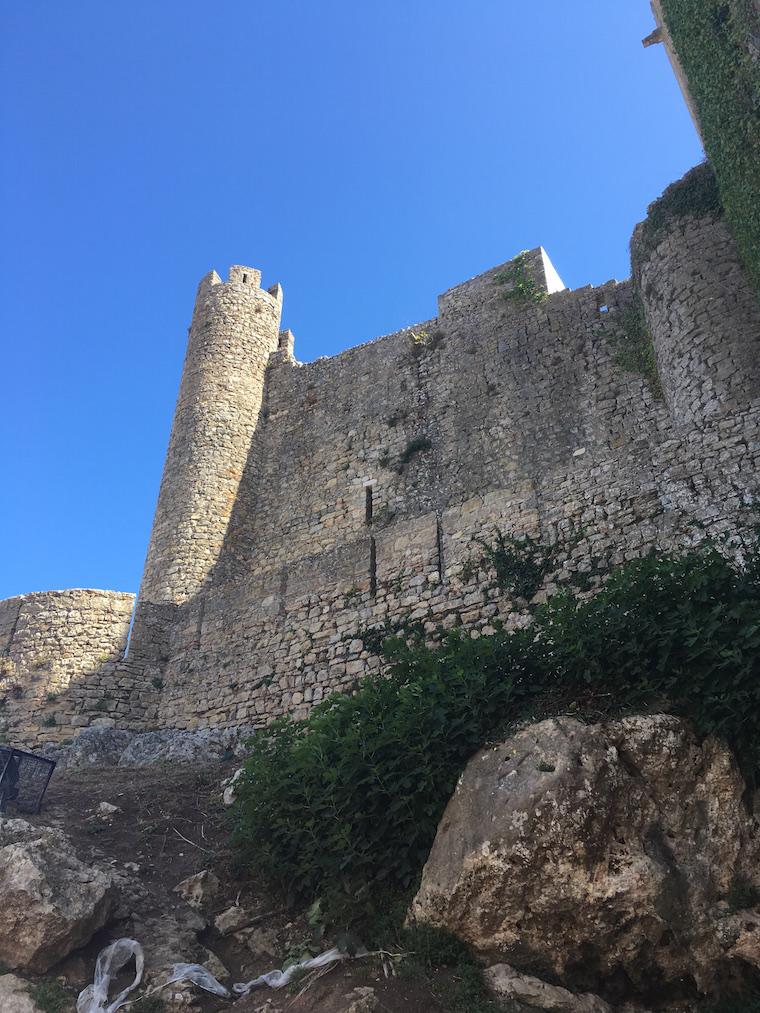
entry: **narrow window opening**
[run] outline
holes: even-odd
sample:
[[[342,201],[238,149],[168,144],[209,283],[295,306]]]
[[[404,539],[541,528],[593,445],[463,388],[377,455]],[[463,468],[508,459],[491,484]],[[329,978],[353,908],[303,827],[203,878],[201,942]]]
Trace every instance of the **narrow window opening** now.
[[[247,273],[243,273],[242,277],[243,283],[247,283],[248,279],[248,275]]]
[[[370,579],[370,596],[375,597],[377,593],[377,578],[376,555],[376,546],[375,537],[370,537],[370,571],[369,575]]]
[[[599,312],[602,313],[607,313],[609,312],[609,308],[607,304],[604,304],[599,307]]]
[[[442,583],[444,580],[445,569],[444,550],[444,545],[443,530],[440,516],[437,516],[436,523],[437,557],[437,565],[439,578]]]
[[[365,489],[365,521],[367,525],[371,525],[373,517],[373,490],[372,486],[367,486]]]

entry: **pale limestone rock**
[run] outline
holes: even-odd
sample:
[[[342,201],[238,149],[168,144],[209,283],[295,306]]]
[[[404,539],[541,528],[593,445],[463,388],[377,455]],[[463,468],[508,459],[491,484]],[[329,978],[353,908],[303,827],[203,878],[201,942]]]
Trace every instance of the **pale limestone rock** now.
[[[222,984],[231,974],[219,957],[212,951],[205,948],[205,957],[202,962],[203,966]]]
[[[498,964],[487,969],[484,974],[488,984],[498,998],[518,1001],[529,1007],[552,1013],[612,1013],[612,1007],[600,998],[587,993],[575,994],[561,987],[551,985],[538,978],[522,974],[507,964]]]
[[[234,905],[218,915],[215,919],[214,925],[217,931],[222,935],[228,935],[243,928],[251,922],[253,915],[245,908]]]
[[[353,1000],[346,1009],[345,1013],[374,1013],[382,1008],[381,1004],[376,995],[374,988],[367,986],[359,986],[352,991],[346,998]]]
[[[277,935],[274,930],[258,927],[250,928],[235,933],[235,939],[247,946],[253,955],[260,958],[266,957],[274,958],[278,955],[279,949],[277,941]]]
[[[666,985],[710,993],[722,966],[734,958],[755,962],[754,931],[726,933],[726,904],[716,903],[739,877],[756,887],[760,884],[760,869],[757,828],[743,800],[745,786],[729,749],[711,737],[700,743],[687,723],[669,715],[626,718],[588,727],[575,719],[552,719],[526,728],[499,746],[481,751],[469,763],[443,816],[412,910],[414,918],[449,928],[486,958],[507,961],[585,991],[602,991],[604,984],[625,975],[643,998]]]
[[[96,811],[97,816],[102,819],[110,822],[115,814],[121,811],[119,807],[110,803],[103,801],[97,806]]]
[[[228,807],[234,804],[237,796],[236,791],[236,787],[238,783],[242,778],[244,774],[244,768],[241,767],[235,771],[233,775],[222,782],[223,792],[222,800],[224,805]]]
[[[5,974],[0,976],[0,1010],[4,1013],[43,1013],[34,1001],[29,993],[30,984],[12,974]]]
[[[77,948],[87,943],[97,931],[105,925],[115,905],[116,894],[111,873],[93,865],[87,865],[78,859],[65,835],[56,829],[35,827],[25,821],[0,819],[0,961],[11,967],[44,972]]]
[[[731,944],[729,954],[760,970],[760,910],[755,908],[743,912],[727,920],[727,930],[730,934]]]
[[[208,870],[204,870],[185,879],[174,887],[174,892],[180,895],[190,906],[198,909],[208,904],[218,892],[220,884],[216,875]]]

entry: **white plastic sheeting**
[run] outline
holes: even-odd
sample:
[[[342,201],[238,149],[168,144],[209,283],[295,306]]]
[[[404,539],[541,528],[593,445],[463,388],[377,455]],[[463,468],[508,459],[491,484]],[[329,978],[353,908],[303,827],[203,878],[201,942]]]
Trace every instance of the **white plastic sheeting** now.
[[[144,967],[144,955],[141,944],[134,940],[125,938],[117,940],[101,951],[97,959],[93,984],[89,985],[80,993],[77,1003],[77,1013],[113,1013],[134,1000],[129,997],[141,983]],[[298,974],[342,960],[347,955],[336,947],[317,956],[292,965],[283,970],[270,971],[249,982],[233,984],[231,992],[224,986],[204,967],[198,964],[175,964],[168,980],[151,992],[157,992],[170,985],[187,980],[207,991],[224,998],[242,995],[262,986],[278,989],[283,988]],[[135,957],[135,976],[131,984],[123,990],[109,1003],[108,995],[112,979]]]
[[[97,959],[93,984],[87,986],[80,994],[77,1001],[77,1013],[114,1013],[129,1001],[129,995],[140,985],[144,968],[144,956],[142,948],[138,942],[126,938],[117,940],[101,951]],[[135,976],[131,984],[120,992],[109,1005],[108,998],[111,981],[134,956],[135,962]]]

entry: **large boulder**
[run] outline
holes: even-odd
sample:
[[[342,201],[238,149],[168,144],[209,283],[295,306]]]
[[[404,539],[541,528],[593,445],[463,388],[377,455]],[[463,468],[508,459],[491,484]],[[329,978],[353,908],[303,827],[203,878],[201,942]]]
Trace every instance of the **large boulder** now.
[[[0,818],[0,961],[8,967],[44,972],[77,948],[87,943],[97,931],[105,925],[114,907],[116,894],[110,873],[78,859],[65,835],[55,829],[36,827],[22,820]]]
[[[760,894],[758,827],[745,802],[745,785],[730,750],[713,737],[700,742],[687,722],[665,714],[587,725],[569,718],[546,720],[522,730],[502,744],[479,752],[469,763],[444,814],[412,908],[414,918],[450,929],[490,962],[506,962],[577,989],[603,994],[614,1001],[632,993],[645,997],[714,992],[725,976],[739,976],[757,960],[760,925],[751,917],[736,918],[736,908],[749,908]]]

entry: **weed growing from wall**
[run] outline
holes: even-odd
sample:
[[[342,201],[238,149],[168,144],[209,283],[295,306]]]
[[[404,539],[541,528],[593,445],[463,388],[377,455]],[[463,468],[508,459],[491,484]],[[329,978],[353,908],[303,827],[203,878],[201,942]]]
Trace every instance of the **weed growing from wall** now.
[[[501,294],[505,300],[523,303],[541,303],[546,299],[547,293],[537,285],[529,269],[527,255],[529,251],[522,251],[511,263],[509,267],[495,274],[493,280],[497,285],[508,286]]]
[[[469,757],[488,742],[502,738],[518,723],[564,712],[592,719],[656,706],[691,718],[701,734],[719,734],[732,745],[751,784],[760,772],[760,555],[751,551],[743,567],[710,546],[681,555],[649,556],[616,569],[594,597],[583,602],[566,588],[534,611],[532,626],[473,640],[464,629],[450,632],[437,647],[396,636],[382,645],[389,667],[387,678],[363,680],[352,695],[333,694],[300,723],[283,716],[255,737],[240,793],[235,840],[245,863],[296,897],[321,900],[327,918],[344,922],[370,920],[394,898],[414,890],[444,808]]]
[[[697,111],[707,153],[715,170],[723,206],[737,241],[743,261],[760,293],[760,109],[760,61],[753,54],[760,28],[760,15],[753,0],[662,0],[663,13],[674,47],[683,66]]]
[[[518,536],[506,533],[496,526],[490,540],[481,537],[472,539],[481,549],[481,553],[464,562],[460,577],[467,584],[480,570],[493,575],[491,586],[504,594],[530,601],[549,577],[556,587],[569,586],[581,591],[592,590],[609,570],[606,560],[594,556],[585,570],[564,571],[563,563],[571,549],[585,537],[582,529],[563,541],[548,545],[526,533]]]
[[[643,305],[639,299],[635,299],[633,303],[620,312],[620,330],[612,337],[616,350],[615,361],[622,369],[640,376],[645,380],[655,398],[664,401],[664,394],[659,374],[652,336],[646,321]]]
[[[466,584],[480,568],[495,573],[494,584],[500,591],[529,600],[536,594],[546,577],[556,569],[556,551],[527,534],[517,537],[506,534],[496,527],[492,542],[482,538],[473,539],[481,547],[482,553],[478,558],[469,560],[462,569],[462,578]]]
[[[401,473],[409,462],[420,453],[424,453],[432,448],[432,441],[426,436],[421,435],[411,439],[402,453],[397,464],[396,470]]]
[[[432,331],[426,328],[418,331],[411,331],[410,336],[412,343],[412,350],[415,357],[419,357],[425,353],[434,351],[444,343],[445,336],[443,331],[439,329]]]

